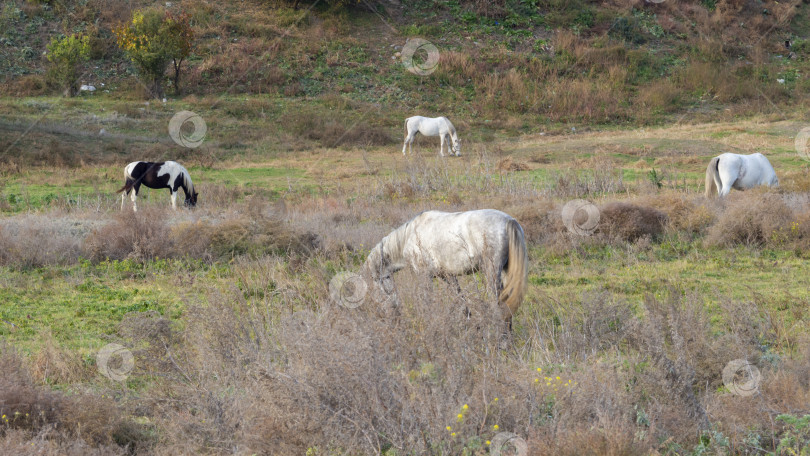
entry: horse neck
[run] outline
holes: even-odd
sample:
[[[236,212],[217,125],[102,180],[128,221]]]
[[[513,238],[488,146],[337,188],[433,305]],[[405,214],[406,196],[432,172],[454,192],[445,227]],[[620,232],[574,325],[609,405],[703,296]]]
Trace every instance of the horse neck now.
[[[404,264],[403,249],[407,233],[409,223],[398,228],[382,239],[375,249],[377,252],[375,262],[374,267],[380,268],[386,257],[387,261],[384,265],[386,272],[392,273],[401,268]]]

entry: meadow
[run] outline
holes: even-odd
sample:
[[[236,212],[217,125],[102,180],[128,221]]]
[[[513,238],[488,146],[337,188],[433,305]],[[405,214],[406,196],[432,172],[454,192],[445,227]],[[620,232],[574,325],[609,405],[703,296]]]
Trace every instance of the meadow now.
[[[178,454],[685,455],[806,454],[810,449],[810,176],[810,163],[794,141],[806,127],[807,5],[768,2],[766,12],[737,2],[416,2],[406,4],[331,2],[309,10],[282,2],[177,2],[191,17],[196,39],[181,92],[152,100],[111,37],[111,28],[152,2],[5,2],[0,10],[0,152],[0,454]],[[336,300],[329,285],[344,272],[358,272],[371,248],[393,229],[425,210],[463,211],[483,208],[501,209],[521,222],[529,250],[529,289],[504,348],[492,299],[478,274],[461,279],[461,292],[443,281],[401,270],[394,278],[400,306],[370,290],[355,309]],[[171,209],[168,191],[142,188],[136,214],[120,196],[124,166],[134,160],[176,160],[187,166],[200,197],[196,208]],[[58,96],[38,54],[55,32],[69,26],[89,34],[93,56],[83,78],[99,88],[73,97]],[[766,154],[779,175],[780,187],[735,191],[722,200],[703,196],[706,164],[721,152]],[[462,140],[462,157],[438,157],[438,138],[417,137],[413,155],[402,156],[403,119],[416,112],[451,117]],[[423,36],[440,48],[439,66],[427,76],[406,72],[396,54],[407,37]],[[200,147],[184,147],[169,136],[170,119],[183,110],[202,117],[207,132]],[[601,219],[594,233],[577,234],[563,223],[563,207],[580,198],[597,206]],[[781,50],[783,36],[793,40],[793,59]],[[723,372],[740,359],[749,367]]]

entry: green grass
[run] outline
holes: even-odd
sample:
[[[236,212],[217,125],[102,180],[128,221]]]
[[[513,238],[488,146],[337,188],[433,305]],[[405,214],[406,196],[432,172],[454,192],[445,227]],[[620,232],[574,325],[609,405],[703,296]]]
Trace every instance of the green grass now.
[[[76,266],[26,270],[0,269],[0,280],[4,285],[0,290],[0,302],[6,303],[0,307],[0,336],[25,352],[32,352],[39,348],[41,331],[49,331],[59,344],[70,350],[85,354],[98,347],[108,336],[116,333],[116,326],[128,312],[156,311],[162,315],[176,320],[181,315],[183,306],[179,290],[172,282],[180,267],[162,260],[141,266],[129,261],[105,263],[95,266],[85,263]]]

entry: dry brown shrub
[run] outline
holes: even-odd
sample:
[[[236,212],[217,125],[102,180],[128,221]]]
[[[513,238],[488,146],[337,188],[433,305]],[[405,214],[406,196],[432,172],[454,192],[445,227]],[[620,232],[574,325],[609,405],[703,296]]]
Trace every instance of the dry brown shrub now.
[[[670,226],[677,230],[693,234],[702,234],[716,220],[717,205],[715,200],[709,200],[696,196],[691,197],[679,193],[663,192],[638,200],[639,204],[652,207],[665,213]]]
[[[667,223],[667,218],[666,214],[656,209],[623,202],[612,202],[601,207],[600,211],[599,232],[605,235],[609,238],[613,238],[631,242],[644,237],[654,238],[658,237],[663,233]]]
[[[61,412],[63,405],[63,401],[60,395],[52,393],[37,386],[24,366],[19,356],[10,348],[3,343],[0,347],[0,372],[4,372],[0,379],[0,414],[9,417],[9,427],[31,430],[42,426],[46,423],[55,421]]]
[[[110,399],[104,399],[88,394],[75,394],[69,397],[49,390],[36,384],[29,373],[25,368],[21,359],[13,350],[4,345],[0,345],[0,370],[3,374],[0,378],[0,414],[5,417],[3,424],[4,429],[14,429],[22,431],[16,438],[24,439],[49,440],[53,445],[66,451],[73,447],[90,448],[100,446],[110,446],[109,451],[116,454],[128,444],[132,450],[139,445],[148,445],[148,437],[133,423],[126,422],[121,412]],[[0,441],[0,448],[14,442]]]
[[[174,255],[206,259],[228,259],[243,255],[257,256],[272,253],[285,253],[306,254],[311,253],[320,246],[317,236],[308,232],[298,233],[284,220],[273,217],[267,217],[262,213],[256,212],[245,217],[233,218],[217,223],[201,220],[179,224],[172,228],[171,235]]]
[[[41,345],[39,349],[30,361],[30,369],[32,377],[41,383],[62,384],[76,383],[88,378],[89,374],[79,354],[60,347],[50,332],[46,330],[39,333],[37,338]]]
[[[524,171],[530,169],[529,165],[522,161],[514,160],[512,156],[507,156],[499,160],[496,168],[501,172]]]
[[[648,439],[639,438],[645,430],[642,426],[634,426],[630,420],[612,420],[608,415],[604,415],[599,425],[580,423],[573,428],[555,429],[542,428],[532,435],[529,445],[529,454],[538,456],[547,455],[575,456],[586,455],[623,456],[645,456],[656,453],[650,453],[651,445]],[[614,390],[603,394],[611,394],[617,392]]]
[[[32,216],[10,219],[0,226],[0,264],[22,267],[39,267],[49,265],[69,264],[75,262],[81,253],[81,241],[69,232],[73,228],[59,220],[42,221],[41,217]]]
[[[372,146],[387,145],[395,142],[390,135],[388,129],[373,125],[364,120],[354,123],[344,117],[336,117],[330,114],[307,112],[289,112],[281,120],[285,127],[295,134],[308,139],[316,141],[325,147],[332,148],[342,146]]]
[[[636,98],[637,105],[649,115],[676,111],[679,105],[678,100],[681,94],[678,88],[668,79],[663,81],[658,81],[640,88],[639,93]]]
[[[520,224],[524,231],[526,241],[530,243],[543,243],[548,240],[565,232],[566,228],[563,223],[559,209],[553,201],[546,199],[539,199],[527,204],[514,205],[503,208],[503,210],[515,218]]]
[[[48,91],[48,87],[44,78],[39,75],[25,75],[18,78],[8,80],[0,84],[0,94],[13,97],[27,97],[44,95]]]
[[[437,68],[437,76],[445,78],[457,84],[465,84],[470,80],[478,78],[480,74],[478,66],[475,61],[471,58],[469,54],[456,51],[441,52],[439,64]]]
[[[161,210],[147,207],[141,209],[137,212],[127,209],[116,214],[112,222],[92,232],[85,240],[84,249],[88,258],[97,261],[106,259],[121,260],[129,258],[138,261],[145,261],[160,258],[170,258],[173,253],[173,244],[170,230],[167,219],[168,210]]]
[[[746,192],[733,192],[724,199],[725,207],[715,223],[709,230],[705,240],[706,245],[719,245],[728,246],[739,244],[750,246],[775,245],[783,241],[794,217],[793,213],[779,194],[761,190],[750,190]]]
[[[375,289],[370,289],[364,307],[350,310],[329,301],[326,281],[308,289],[309,295],[288,311],[273,303],[292,302],[278,294],[251,295],[236,289],[224,295],[209,294],[209,305],[192,307],[175,354],[183,373],[194,380],[173,385],[173,395],[180,400],[165,403],[157,415],[167,431],[168,447],[196,441],[199,448],[227,450],[237,441],[248,451],[270,454],[297,454],[312,446],[335,448],[355,454],[380,454],[387,446],[414,453],[450,444],[445,426],[452,425],[470,436],[496,425],[515,430],[530,420],[526,402],[532,383],[530,369],[499,359],[496,350],[503,327],[499,310],[492,307],[472,283],[463,282],[465,298],[461,299],[450,285],[405,273],[397,279],[395,300],[403,303],[396,312]],[[470,407],[464,424],[455,419],[464,403]],[[276,271],[272,282],[278,286],[286,282]],[[244,274],[244,280],[251,282],[253,274]],[[188,414],[189,407],[197,411],[196,417]],[[470,318],[465,317],[464,308],[470,309]],[[307,276],[320,276],[312,270]]]

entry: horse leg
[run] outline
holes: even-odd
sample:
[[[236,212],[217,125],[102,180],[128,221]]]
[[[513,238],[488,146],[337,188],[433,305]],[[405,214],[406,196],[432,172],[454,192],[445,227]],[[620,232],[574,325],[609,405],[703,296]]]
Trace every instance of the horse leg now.
[[[172,191],[171,193],[171,197],[172,207],[176,212],[177,207],[176,205],[177,193],[179,192],[175,191]]]
[[[440,156],[442,157],[444,156],[443,151],[444,146],[445,142],[445,137],[444,135],[440,135]]]
[[[125,200],[126,192],[122,192],[121,209],[122,212],[124,210]]]
[[[133,189],[130,196],[133,204],[133,211],[136,212],[137,212],[137,206],[136,202],[137,196],[137,190]]]
[[[406,147],[408,147],[411,154],[412,154],[412,143],[414,139],[416,133],[409,130],[404,141],[403,148],[402,153],[403,151],[403,155],[406,155]]]
[[[721,170],[719,174],[720,174],[720,184],[722,184],[718,186],[718,193],[720,197],[724,197],[729,194],[735,183],[737,179],[737,176],[733,176],[731,173],[726,170]]]

